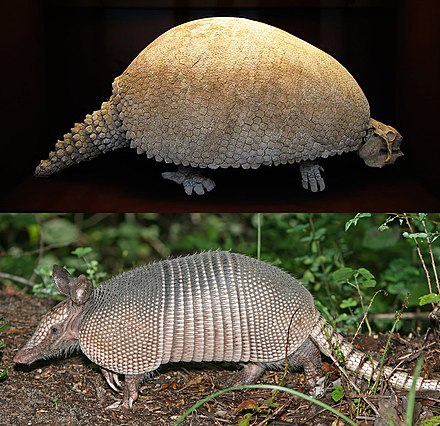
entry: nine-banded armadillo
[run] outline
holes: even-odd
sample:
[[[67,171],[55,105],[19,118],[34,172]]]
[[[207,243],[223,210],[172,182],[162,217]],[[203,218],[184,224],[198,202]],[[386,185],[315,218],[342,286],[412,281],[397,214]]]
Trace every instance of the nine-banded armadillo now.
[[[162,173],[163,177],[183,185],[187,194],[201,194],[214,188],[214,182],[201,174],[200,168],[257,168],[263,165],[275,165],[299,162],[303,187],[315,192],[325,188],[318,159],[356,150],[368,166],[379,167],[393,163],[400,155],[401,135],[393,128],[370,118],[369,104],[358,84],[345,68],[329,55],[304,41],[272,26],[242,18],[217,17],[197,20],[172,28],[147,46],[114,82],[112,96],[96,111],[86,117],[83,123],[77,123],[55,146],[48,159],[41,161],[34,173],[38,176],[47,176],[79,162],[91,159],[105,152],[128,146],[156,160],[179,165],[178,171]]]
[[[114,277],[93,290],[92,285],[82,274],[74,281],[62,267],[54,266],[53,277],[58,290],[69,298],[48,312],[29,341],[15,356],[14,362],[30,364],[38,359],[69,353],[79,347],[87,357],[100,366],[101,370],[109,385],[114,389],[119,385],[118,374],[125,374],[123,407],[130,408],[137,397],[141,381],[162,364],[184,361],[230,361],[243,363],[244,368],[237,377],[238,384],[255,382],[267,368],[283,366],[287,355],[290,368],[303,367],[309,387],[313,387],[321,371],[320,351],[334,359],[334,346],[338,345],[345,358],[346,367],[367,378],[377,377],[379,368],[376,362],[355,349],[329,326],[316,310],[310,293],[294,278],[277,267],[249,257],[229,252],[215,251],[160,262],[137,268]],[[381,374],[394,386],[408,389],[414,378],[385,366]],[[417,379],[418,390],[440,390],[440,381]]]

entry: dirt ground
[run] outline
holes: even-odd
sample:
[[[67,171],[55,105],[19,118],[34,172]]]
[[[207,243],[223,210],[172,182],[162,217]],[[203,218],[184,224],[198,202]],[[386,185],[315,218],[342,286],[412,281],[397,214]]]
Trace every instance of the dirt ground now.
[[[7,288],[0,292],[0,320],[5,320],[10,326],[0,337],[4,342],[4,347],[0,353],[0,365],[9,369],[6,379],[0,382],[0,425],[171,425],[188,408],[214,391],[215,385],[234,373],[214,366],[172,365],[168,366],[143,386],[142,393],[131,412],[106,408],[121,397],[109,388],[97,368],[81,354],[67,359],[53,360],[36,363],[30,367],[14,366],[12,360],[15,353],[31,335],[40,318],[55,303],[49,300],[41,300]],[[236,425],[247,416],[253,414],[249,424],[254,425],[339,425],[335,416],[312,404],[287,394],[280,394],[275,398],[276,406],[271,407],[264,403],[271,395],[271,391],[258,389],[226,393],[205,404],[185,420],[184,425]],[[366,395],[350,405],[345,397],[339,404],[333,401],[329,389],[321,400],[343,412],[361,425],[399,425],[403,425],[407,392],[397,392],[386,389],[379,391],[375,397]],[[413,353],[424,347],[426,356],[422,376],[440,379],[440,343],[430,336],[427,341],[421,337],[406,339],[394,336],[387,364],[396,364],[401,356]],[[416,400],[414,424],[433,416],[440,416],[440,392],[422,393]],[[356,347],[378,355],[385,344],[386,336],[381,336],[377,339],[362,336],[356,340]],[[286,382],[288,386],[304,392],[304,376],[300,373],[288,373]],[[266,372],[260,383],[277,384],[282,376],[281,372]],[[323,368],[330,376],[331,380],[336,380],[339,376],[328,359]],[[410,371],[415,365],[413,361],[402,366]],[[256,404],[260,404],[259,410],[250,408]]]

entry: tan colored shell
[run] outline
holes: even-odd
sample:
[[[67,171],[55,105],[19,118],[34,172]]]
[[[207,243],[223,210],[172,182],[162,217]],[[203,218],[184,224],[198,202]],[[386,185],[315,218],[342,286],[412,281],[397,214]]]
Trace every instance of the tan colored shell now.
[[[258,167],[262,164],[290,163],[338,154],[358,149],[368,129],[370,117],[368,102],[359,86],[347,70],[329,55],[300,39],[272,26],[241,18],[207,18],[186,23],[171,29],[159,37],[143,50],[114,84],[113,101],[117,106],[123,129],[132,146],[157,160],[198,167]]]

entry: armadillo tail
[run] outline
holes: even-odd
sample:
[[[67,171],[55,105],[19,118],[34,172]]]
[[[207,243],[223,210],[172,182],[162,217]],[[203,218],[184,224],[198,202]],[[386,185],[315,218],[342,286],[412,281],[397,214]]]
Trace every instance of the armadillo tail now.
[[[340,361],[340,357],[337,355],[338,351],[343,354],[344,364],[346,368],[367,379],[376,379],[380,375],[394,387],[409,390],[415,377],[407,373],[395,370],[390,367],[384,366],[380,373],[380,364],[367,355],[357,350],[338,333],[321,317],[313,329],[310,336],[315,343],[323,353],[331,358],[336,362]],[[427,390],[434,391],[440,391],[440,380],[426,380],[422,378],[418,378],[416,382],[416,390],[421,391]]]
[[[103,153],[120,148],[127,145],[127,141],[125,138],[125,131],[122,130],[116,107],[112,104],[112,97],[109,102],[104,102],[99,110],[87,115],[83,123],[76,123],[69,133],[65,134],[63,140],[58,140],[55,146],[55,150],[50,152],[48,160],[42,160],[35,170],[35,176],[42,177],[48,176],[71,166],[77,163],[90,160]]]

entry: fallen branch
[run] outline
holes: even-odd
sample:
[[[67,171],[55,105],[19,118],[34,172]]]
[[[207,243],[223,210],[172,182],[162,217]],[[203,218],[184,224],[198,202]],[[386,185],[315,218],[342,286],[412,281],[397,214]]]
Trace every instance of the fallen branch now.
[[[405,313],[402,313],[400,317],[401,320],[418,319],[428,319],[429,313],[430,312],[409,312]],[[373,314],[368,314],[369,319],[380,320],[394,320],[395,318],[395,313],[375,313]]]
[[[32,281],[19,276],[18,276],[3,272],[0,272],[0,279],[8,279],[31,287],[35,285],[35,282]]]

